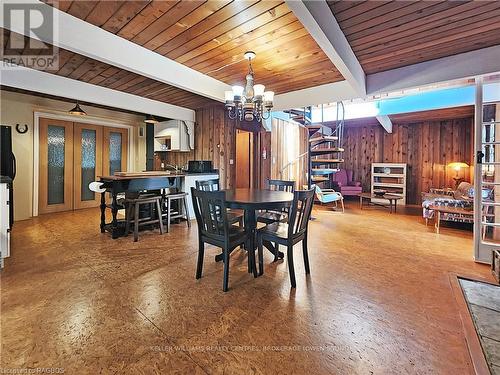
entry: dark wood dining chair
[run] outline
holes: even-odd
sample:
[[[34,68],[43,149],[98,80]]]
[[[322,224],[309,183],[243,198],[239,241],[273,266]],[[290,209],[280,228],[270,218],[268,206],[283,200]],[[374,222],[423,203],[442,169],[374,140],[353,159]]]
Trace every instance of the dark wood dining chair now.
[[[296,283],[293,259],[293,246],[302,240],[304,264],[306,274],[310,274],[307,240],[308,230],[308,225],[312,209],[314,197],[314,188],[307,190],[294,192],[294,199],[289,214],[288,222],[277,222],[267,225],[257,231],[259,270],[259,274],[262,275],[264,271],[263,256],[263,241],[269,241],[283,245],[287,247],[287,258],[291,284],[292,288],[296,288]]]
[[[220,191],[220,179],[210,179],[208,180],[195,181],[197,190],[206,191]],[[227,216],[230,224],[238,223],[243,228],[244,216],[244,210],[230,209]]]
[[[250,233],[246,231],[243,227],[231,225],[228,220],[226,196],[224,191],[203,191],[191,187],[191,194],[198,227],[199,249],[196,274],[196,279],[201,278],[203,265],[204,251],[204,244],[206,243],[222,248],[224,269],[223,276],[223,292],[228,291],[229,275],[229,256],[231,251],[237,247],[245,244],[246,249],[250,249]],[[255,278],[257,274],[255,256],[255,250],[248,251],[249,261]]]
[[[287,221],[288,210],[287,208],[280,211],[268,210],[261,212],[257,214],[257,222],[268,224],[281,221]],[[269,190],[278,191],[283,191],[293,193],[295,189],[295,181],[280,180],[272,179],[268,179],[268,186]]]

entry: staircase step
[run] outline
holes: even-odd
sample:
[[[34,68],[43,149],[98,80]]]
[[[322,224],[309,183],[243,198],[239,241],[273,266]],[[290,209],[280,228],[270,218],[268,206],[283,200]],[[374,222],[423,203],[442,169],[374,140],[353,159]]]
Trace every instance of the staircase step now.
[[[318,182],[316,183],[322,182],[326,182],[330,180],[329,177],[315,176],[311,176],[311,181],[314,182]]]
[[[314,164],[326,164],[339,163],[343,163],[344,161],[344,159],[311,159],[311,162]]]
[[[333,153],[343,152],[344,150],[344,149],[339,147],[335,147],[333,148],[327,148],[315,149],[311,150],[311,155],[321,155]]]
[[[311,143],[317,142],[320,143],[337,141],[339,137],[335,136],[321,136],[319,137],[310,138],[309,141]]]
[[[320,130],[321,128],[321,126],[313,125],[306,125],[307,130],[308,128],[309,134],[310,136],[314,134]]]
[[[298,120],[304,120],[304,119],[308,121],[310,124],[311,122],[311,121],[309,117],[302,114],[296,114],[298,115],[294,115],[290,116],[293,117],[291,118],[297,121]]]
[[[333,129],[328,126],[323,125],[323,123],[319,122],[315,123],[312,123],[307,126],[309,127],[313,127],[318,128],[324,130],[322,131],[323,135],[329,136],[332,135],[333,131]]]
[[[315,123],[317,124],[312,124],[306,125],[309,131],[309,135],[312,135],[316,133],[317,132],[322,132],[324,135],[329,136],[332,134],[332,129],[329,127],[325,126],[320,123]]]
[[[292,108],[294,109],[283,110],[284,113],[288,113],[294,115],[302,115],[304,114],[304,110],[303,108],[297,109],[299,108]]]
[[[311,170],[311,174],[314,175],[327,175],[335,173],[339,171],[339,169],[333,168],[312,168]]]

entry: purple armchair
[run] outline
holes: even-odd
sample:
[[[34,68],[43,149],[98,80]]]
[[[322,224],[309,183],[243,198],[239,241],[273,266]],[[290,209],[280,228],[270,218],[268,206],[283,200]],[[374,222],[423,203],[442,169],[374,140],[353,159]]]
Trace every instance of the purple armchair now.
[[[353,173],[351,170],[341,169],[333,175],[333,180],[338,186],[342,195],[345,196],[354,196],[359,195],[362,191],[361,183],[352,181],[353,177]]]

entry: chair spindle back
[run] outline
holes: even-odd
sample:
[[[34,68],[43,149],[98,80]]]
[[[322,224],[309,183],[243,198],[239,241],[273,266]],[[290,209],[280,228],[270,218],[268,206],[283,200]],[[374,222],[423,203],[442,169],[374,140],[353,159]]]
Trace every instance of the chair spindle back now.
[[[198,190],[192,187],[191,192],[193,204],[199,230],[201,234],[224,241],[226,234],[229,230],[227,217],[226,200],[226,193],[223,191],[206,191]]]
[[[219,179],[211,179],[207,180],[201,181],[196,181],[196,188],[197,190],[206,191],[219,191],[220,189],[220,183]]]
[[[314,192],[315,190],[314,187],[309,190],[294,191],[294,199],[290,210],[289,217],[288,235],[290,238],[296,235],[302,234],[307,230],[312,210],[314,198]]]
[[[269,187],[270,190],[281,191],[283,191],[293,193],[295,190],[295,181],[278,180],[272,179],[268,179],[268,183]]]

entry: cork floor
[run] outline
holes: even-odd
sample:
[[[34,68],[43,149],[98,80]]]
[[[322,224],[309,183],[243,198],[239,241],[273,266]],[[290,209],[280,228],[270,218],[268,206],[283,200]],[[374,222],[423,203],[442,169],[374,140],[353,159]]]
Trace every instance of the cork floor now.
[[[156,232],[142,232],[136,244],[131,237],[114,240],[98,231],[99,215],[97,209],[51,214],[16,223],[12,235],[12,255],[1,274],[1,369],[46,368],[63,370],[65,374],[457,374],[471,374],[472,368],[449,280],[449,272],[492,279],[487,266],[474,263],[471,258],[472,236],[470,231],[443,227],[440,235],[425,225],[417,210],[390,215],[387,211],[375,208],[359,211],[356,202],[349,202],[345,214],[323,209],[314,210],[315,221],[311,222],[309,245],[311,276],[306,278],[300,251],[296,251],[297,290],[290,290],[286,261],[272,262],[272,255],[266,253],[265,274],[256,279],[246,272],[246,257],[239,249],[231,257],[230,292],[222,293],[222,264],[212,261],[217,249],[209,247],[206,253],[203,278],[195,280],[197,235],[195,226],[173,225],[170,233],[161,236]]]

